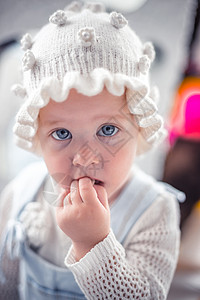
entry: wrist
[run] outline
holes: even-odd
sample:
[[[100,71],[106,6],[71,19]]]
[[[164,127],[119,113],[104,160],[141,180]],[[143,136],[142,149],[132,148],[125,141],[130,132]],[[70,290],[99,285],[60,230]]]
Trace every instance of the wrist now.
[[[109,233],[106,236],[101,239],[96,242],[87,243],[79,242],[72,241],[72,243],[74,255],[75,260],[78,261],[82,258],[89,252],[99,243],[103,241],[108,235]]]
[[[74,255],[75,260],[78,261],[82,258],[89,252],[90,252],[91,249],[94,248],[95,244],[85,244],[77,242],[72,242]]]

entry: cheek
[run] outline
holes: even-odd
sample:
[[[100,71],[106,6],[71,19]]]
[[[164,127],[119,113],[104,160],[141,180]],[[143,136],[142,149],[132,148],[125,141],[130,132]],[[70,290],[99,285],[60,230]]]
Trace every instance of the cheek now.
[[[118,162],[123,165],[130,165],[133,161],[135,157],[137,146],[137,139],[133,138],[132,138],[124,144],[118,151],[116,151],[115,157]]]
[[[53,177],[53,174],[62,173],[66,173],[69,163],[64,152],[65,151],[60,150],[55,147],[56,146],[52,147],[52,142],[49,138],[45,137],[39,130],[38,135],[38,136],[42,152],[42,156],[44,160],[48,170],[51,176]]]
[[[115,155],[113,155],[106,167],[104,171],[105,177],[105,179],[107,183],[106,188],[108,195],[109,201],[114,201],[119,194],[121,190],[126,183],[130,176],[130,174],[135,156],[135,147],[131,147],[128,142],[127,145],[122,147]]]
[[[49,172],[49,173],[57,183],[60,187],[66,190],[70,188],[71,181],[70,172],[70,166],[69,161],[62,156],[61,156],[56,153],[55,155],[47,155],[43,157],[44,159]]]
[[[56,153],[47,151],[49,152],[47,152],[43,153],[43,157],[49,172],[52,177],[54,177],[55,174],[59,174],[65,176],[68,174],[70,166],[69,159],[67,159],[67,157],[61,153],[56,152]]]
[[[128,173],[132,166],[135,156],[134,152],[126,151],[126,149],[121,149],[117,154],[113,163],[113,169],[117,172],[115,173],[119,175],[117,176],[125,177],[127,173]]]
[[[129,176],[134,160],[136,151],[136,145],[134,141],[130,141],[125,145],[118,151],[116,153],[112,158],[110,161],[109,171],[110,171],[111,176],[116,183],[118,184],[118,183],[126,181],[128,176]]]

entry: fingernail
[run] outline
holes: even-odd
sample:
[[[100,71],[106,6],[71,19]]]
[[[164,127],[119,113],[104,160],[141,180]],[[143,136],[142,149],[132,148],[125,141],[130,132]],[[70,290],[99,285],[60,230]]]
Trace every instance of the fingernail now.
[[[84,177],[79,180],[82,184],[86,184],[86,185],[90,183],[91,181],[93,185],[93,180],[88,177]]]

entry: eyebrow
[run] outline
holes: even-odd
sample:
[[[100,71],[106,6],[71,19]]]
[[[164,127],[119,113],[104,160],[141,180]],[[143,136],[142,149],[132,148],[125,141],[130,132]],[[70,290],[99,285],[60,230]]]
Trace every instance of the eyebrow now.
[[[55,120],[49,119],[51,120],[47,120],[43,123],[46,125],[46,124],[51,125],[52,125],[62,122],[66,122],[66,119],[61,119]]]
[[[111,117],[121,118],[125,116],[125,114],[123,113],[117,113],[115,114],[100,114],[95,116],[95,120],[97,118],[113,118]],[[129,114],[131,115],[131,113],[126,113]]]
[[[94,116],[94,118],[92,119],[99,120],[103,119],[106,120],[106,118],[108,122],[112,120],[113,119],[119,119],[123,120],[125,119],[126,121],[126,117],[129,117],[134,115],[130,113],[126,113],[128,114],[124,114],[108,115],[100,115]],[[59,123],[65,123],[66,121],[69,122],[71,121],[71,118],[67,118],[69,119],[49,119],[42,122],[43,124],[41,125],[46,126],[54,126]],[[72,119],[73,121],[73,118]]]
[[[49,120],[42,121],[42,126],[53,126],[57,124],[57,123],[61,123],[64,122],[62,123],[66,122],[66,119],[56,119],[58,120],[54,119],[47,119]]]
[[[108,121],[114,119],[125,119],[125,121],[127,117],[130,117],[134,115],[130,113],[125,113],[127,114],[123,114],[109,115],[103,115],[95,116],[95,119],[107,119]]]

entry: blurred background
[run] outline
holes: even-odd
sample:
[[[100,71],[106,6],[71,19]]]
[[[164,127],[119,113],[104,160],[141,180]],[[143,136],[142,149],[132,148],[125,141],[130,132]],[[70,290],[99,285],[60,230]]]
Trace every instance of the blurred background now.
[[[102,0],[105,4],[107,11],[115,10],[123,13],[130,25],[140,37],[143,42],[151,40],[154,44],[157,56],[152,66],[152,84],[156,84],[160,91],[159,110],[165,118],[169,136],[157,149],[150,151],[147,156],[137,158],[137,162],[144,171],[184,192],[186,196],[186,202],[180,203],[181,219],[181,244],[179,261],[168,300],[200,300],[200,0]],[[49,16],[57,9],[62,9],[72,1],[64,0],[36,0],[32,1],[24,0],[0,0],[0,144],[0,193],[3,188],[26,164],[41,159],[15,146],[12,131],[15,116],[22,101],[11,93],[10,88],[13,84],[20,82],[21,75],[20,71],[22,55],[19,42],[23,34],[27,32],[33,33],[48,21]]]

